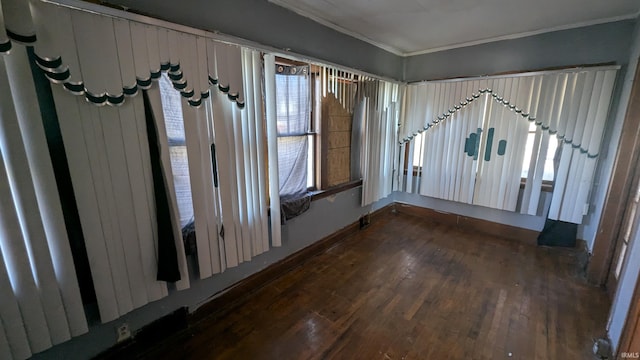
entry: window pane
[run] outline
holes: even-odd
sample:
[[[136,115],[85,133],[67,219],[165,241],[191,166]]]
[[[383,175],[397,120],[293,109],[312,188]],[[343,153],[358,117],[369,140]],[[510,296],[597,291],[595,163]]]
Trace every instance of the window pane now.
[[[533,145],[535,138],[535,132],[529,132],[527,139],[527,141],[525,147],[525,153],[523,163],[523,167],[521,175],[522,178],[527,178],[532,154]]]
[[[193,212],[192,199],[190,185],[190,180],[188,168],[188,159],[186,146],[172,146],[170,149],[171,165],[173,173],[174,184],[178,205],[180,217],[181,227],[183,227],[191,221],[193,217]]]
[[[311,128],[311,85],[309,75],[292,75],[276,74],[276,106],[278,141],[278,156],[280,195],[284,196],[304,193],[309,188],[314,187],[314,142],[313,135],[309,135]]]
[[[414,145],[413,162],[413,166],[417,167],[421,167],[422,166],[423,144],[424,136],[423,138],[423,133],[421,133],[414,137]]]
[[[279,136],[297,136],[308,133],[310,127],[310,90],[309,77],[302,75],[284,75],[276,74],[277,130]]]
[[[165,124],[170,144],[177,143],[181,145],[184,144],[185,136],[183,120],[182,115],[181,96],[178,91],[174,90],[171,82],[164,73],[159,80],[163,112],[165,117]]]
[[[300,136],[279,137],[277,141],[280,193],[281,196],[293,195],[303,193],[307,191],[308,151],[308,139],[306,135]]]
[[[558,144],[558,142],[555,136],[551,136],[549,140],[549,145],[544,165],[544,170],[542,179],[545,181],[553,181],[554,177],[554,158],[555,154]],[[533,150],[533,146],[535,138],[535,132],[529,132],[525,146],[525,154],[523,160],[523,166],[521,176],[522,178],[526,178],[528,175],[529,167],[532,155]]]
[[[554,177],[554,157],[558,146],[558,142],[556,136],[551,136],[547,153],[547,158],[546,156],[544,171],[543,176],[543,180],[553,181]]]
[[[174,90],[170,81],[164,73],[159,81],[164,118],[170,149],[171,168],[173,177],[180,218],[181,227],[187,225],[193,218],[193,208],[188,165],[188,159],[185,139],[184,124],[182,114],[181,98],[179,92]]]

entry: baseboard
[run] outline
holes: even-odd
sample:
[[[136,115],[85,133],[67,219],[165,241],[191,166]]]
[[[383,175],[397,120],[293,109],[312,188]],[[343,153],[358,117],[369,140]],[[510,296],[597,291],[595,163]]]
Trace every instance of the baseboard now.
[[[251,294],[295,268],[301,265],[313,257],[324,252],[345,238],[356,233],[360,230],[360,220],[359,220],[327,236],[273,264],[262,270],[257,272],[225,289],[214,295],[212,299],[192,313],[190,323],[196,323],[204,319],[223,315],[231,311],[242,304]],[[391,213],[394,208],[394,202],[369,214],[372,223],[377,218],[387,213]]]
[[[435,222],[451,225],[467,231],[474,231],[511,240],[522,241],[529,244],[536,244],[539,232],[514,226],[497,223],[481,219],[473,218],[451,213],[438,211],[404,203],[396,203],[396,212],[431,220]]]

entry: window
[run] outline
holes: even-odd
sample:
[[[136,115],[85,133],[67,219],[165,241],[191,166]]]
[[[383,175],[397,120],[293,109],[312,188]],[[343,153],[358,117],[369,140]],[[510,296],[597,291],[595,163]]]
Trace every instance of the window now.
[[[554,159],[556,151],[558,147],[558,142],[555,137],[556,136],[551,135],[549,141],[547,152],[544,165],[544,170],[542,180],[545,182],[552,182],[554,179]],[[535,140],[537,126],[532,122],[529,127],[529,131],[525,148],[525,154],[521,176],[524,180],[527,178],[530,165],[530,161]]]
[[[311,78],[308,65],[288,65],[278,64],[276,71],[276,104],[278,143],[278,159],[280,191],[280,196],[289,196],[304,193],[309,189],[315,187],[314,176],[315,172],[314,159],[315,140],[311,118]]]
[[[179,92],[174,90],[171,81],[164,72],[159,81],[165,123],[170,150],[170,154],[171,164],[176,195],[180,217],[180,225],[183,227],[192,221],[194,217],[189,173],[187,152],[185,134],[182,111],[181,96]]]

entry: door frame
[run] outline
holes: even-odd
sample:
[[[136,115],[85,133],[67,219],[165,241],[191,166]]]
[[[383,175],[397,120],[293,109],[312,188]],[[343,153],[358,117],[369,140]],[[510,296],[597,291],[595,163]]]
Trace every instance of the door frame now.
[[[614,163],[613,173],[607,191],[602,213],[592,251],[592,255],[587,268],[587,278],[590,283],[599,286],[606,286],[607,281],[616,248],[616,240],[620,232],[633,179],[640,152],[640,66],[637,66],[620,139]],[[608,293],[613,294],[614,289]]]
[[[621,338],[615,354],[617,359],[622,358],[620,356],[623,352],[630,353],[636,353],[640,352],[640,276],[636,283],[628,314],[627,314],[621,335]]]
[[[614,241],[612,255],[605,284],[606,291],[613,302],[615,294],[618,290],[619,277],[617,280],[615,273],[618,266],[621,266],[621,276],[624,270],[624,262],[628,260],[627,253],[620,259],[620,254],[622,250],[624,233],[628,232],[629,241],[628,245],[631,245],[631,241],[640,223],[639,213],[633,213],[632,208],[633,204],[640,181],[640,169],[636,167],[630,180],[631,184],[628,196],[624,201],[625,207],[625,211],[622,218],[621,226]],[[640,211],[640,205],[636,204],[638,206],[637,211]],[[626,252],[631,251],[628,246]]]

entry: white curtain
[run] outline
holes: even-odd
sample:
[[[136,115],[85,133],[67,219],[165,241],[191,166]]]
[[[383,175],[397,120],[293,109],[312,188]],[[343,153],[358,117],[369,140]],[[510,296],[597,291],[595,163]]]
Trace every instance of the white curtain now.
[[[354,124],[354,128],[361,129],[363,136],[360,152],[360,164],[363,183],[362,206],[366,206],[387,196],[392,193],[397,152],[397,129],[398,123],[400,94],[402,93],[399,84],[363,77],[359,80],[357,100],[360,104],[358,116],[354,116],[354,121],[362,121],[362,124]]]
[[[182,200],[192,207],[196,235],[199,277],[205,278],[224,271],[268,250],[269,240],[266,171],[265,159],[260,155],[265,147],[262,123],[263,116],[262,101],[262,72],[260,52],[225,45],[224,51],[233,51],[240,57],[246,98],[241,105],[228,99],[239,95],[224,92],[228,86],[222,85],[221,80],[211,77],[211,95],[203,97],[197,106],[193,106],[183,94],[181,104],[155,92],[155,85],[150,91],[151,99],[164,150],[164,162],[169,170],[172,166],[168,148],[169,144],[166,127],[165,112],[180,110],[180,114],[171,115],[180,119],[170,119],[169,124],[178,121],[183,124],[188,163],[189,201]],[[198,70],[219,75],[219,62],[202,63]],[[175,219],[180,218],[177,205],[173,209]],[[220,50],[212,47],[213,53]],[[174,74],[170,70],[169,77]]]
[[[0,359],[25,359],[36,353],[88,331],[62,211],[33,80],[25,47],[14,42],[10,54],[0,54],[0,324]],[[0,20],[0,34],[5,30]]]
[[[34,41],[37,63],[51,81],[63,85],[52,87],[79,212],[102,322],[112,320],[133,309],[167,295],[166,284],[156,280],[157,260],[155,207],[143,102],[141,96],[134,97],[140,88],[149,89],[151,98],[158,93],[152,81],[160,76],[160,70],[169,71],[173,85],[188,102],[185,112],[190,119],[197,113],[190,108],[200,105],[203,98],[209,98],[209,83],[214,82],[236,103],[242,106],[244,101],[240,51],[234,51],[234,47],[205,38],[160,27],[69,8],[50,2],[2,0],[8,34],[13,40]],[[181,278],[176,284],[177,289],[187,288],[190,284],[177,220],[173,228]],[[3,50],[13,45],[3,31],[0,40]],[[177,214],[175,195],[171,192],[170,206]],[[164,168],[168,169],[166,152],[163,157]],[[118,105],[118,107],[97,107],[92,105]],[[84,99],[72,95],[83,95]]]
[[[247,189],[247,206],[249,210],[248,221],[252,229],[253,239],[253,256],[268,251],[270,234],[269,230],[268,199],[268,192],[267,163],[264,154],[266,147],[266,137],[264,124],[265,114],[263,95],[263,66],[260,52],[243,48],[242,58],[243,62],[244,86],[246,94],[245,109],[242,113],[242,121],[243,127],[241,148],[244,159],[245,181],[241,186]]]
[[[353,113],[356,105],[356,96],[358,85],[358,76],[351,72],[329,66],[320,66],[320,81],[322,94],[325,98],[328,94],[332,94],[349,113]]]
[[[562,142],[560,166],[556,177],[549,218],[580,224],[587,202],[618,67],[597,67],[544,73],[531,73],[475,79],[427,82],[409,85],[400,130],[401,152],[410,154],[401,164],[419,162],[418,178],[414,180],[413,171],[407,171],[406,178],[399,174],[398,182],[407,191],[435,197],[513,211],[517,210],[523,162],[528,163],[528,171],[520,207],[522,213],[535,215],[538,208],[548,144],[556,139]],[[524,159],[524,149],[530,122],[537,126],[531,159]]]
[[[281,227],[280,198],[279,191],[280,187],[279,180],[279,172],[277,146],[278,133],[277,128],[276,87],[276,71],[275,56],[271,54],[264,54],[264,81],[266,125],[267,139],[267,146],[269,186],[270,216],[270,221],[272,234],[272,246],[281,246]]]
[[[2,0],[2,8],[10,10],[2,18],[7,20],[7,27],[18,40],[34,40],[37,65],[51,81],[63,85],[52,87],[79,212],[102,322],[106,322],[168,294],[166,284],[156,280],[158,239],[153,187],[143,101],[139,89],[147,89],[159,134],[162,168],[169,172],[171,165],[160,94],[156,81],[165,70],[183,100],[182,108],[190,163],[190,185],[195,195],[193,204],[196,221],[200,275],[205,277],[246,260],[268,249],[265,202],[264,181],[257,183],[265,164],[257,162],[248,170],[239,165],[260,151],[260,113],[254,105],[246,109],[244,86],[250,86],[249,94],[255,105],[261,78],[243,78],[243,66],[254,72],[258,65],[255,53],[250,63],[243,59],[240,48],[207,37],[121,18],[113,17],[42,1]],[[176,284],[178,290],[189,287],[189,281],[181,236],[177,197],[173,189],[173,177],[164,173],[169,190],[169,205],[181,278]],[[231,136],[219,136],[220,147],[223,191],[213,190],[211,170],[211,144],[218,126],[221,132]],[[0,50],[14,46],[3,32],[0,36]],[[220,125],[216,125],[212,118],[219,118]],[[211,101],[219,103],[217,107],[211,107]],[[230,155],[247,157],[231,159]],[[210,84],[218,88],[210,92]]]
[[[99,108],[57,87],[52,87],[84,236],[101,318],[103,322],[112,320],[151,301],[160,299],[168,294],[166,284],[156,280],[157,266],[157,225],[151,166],[142,97],[133,98],[118,108]],[[181,281],[177,283],[178,288],[187,288],[189,283],[181,240],[176,242],[178,256],[182,258]]]

